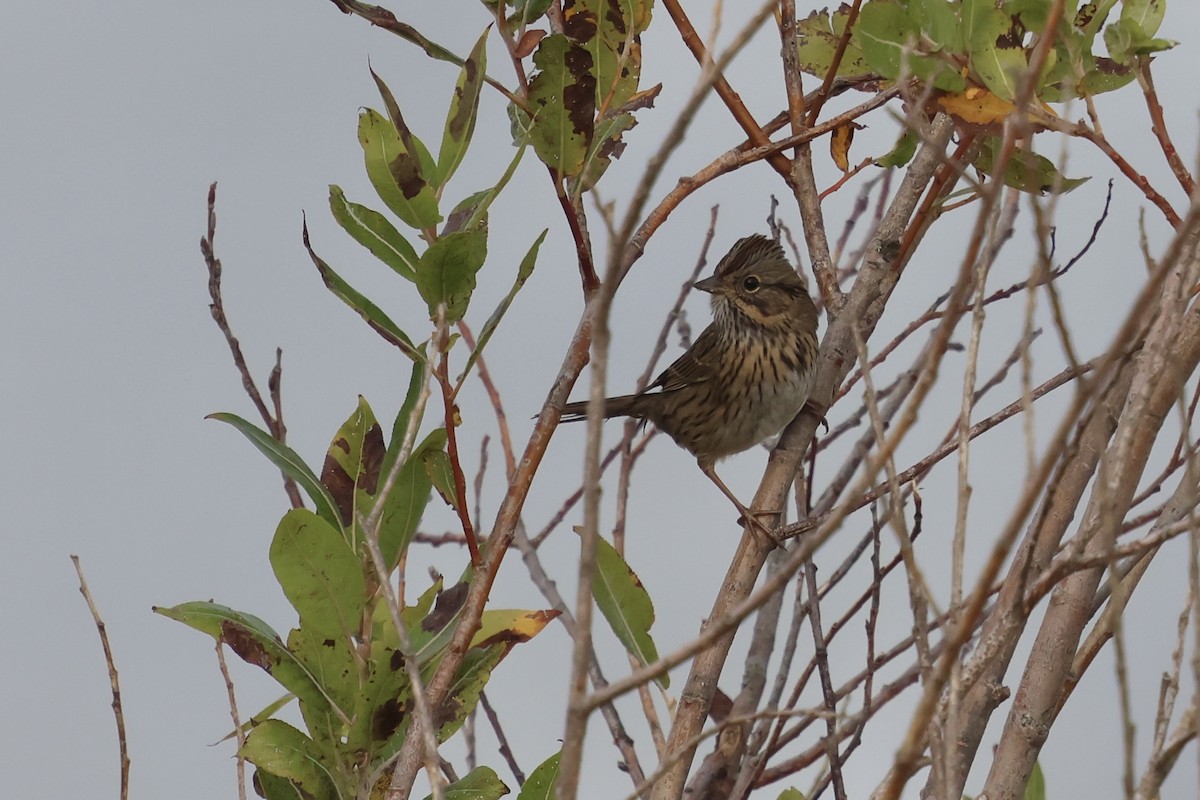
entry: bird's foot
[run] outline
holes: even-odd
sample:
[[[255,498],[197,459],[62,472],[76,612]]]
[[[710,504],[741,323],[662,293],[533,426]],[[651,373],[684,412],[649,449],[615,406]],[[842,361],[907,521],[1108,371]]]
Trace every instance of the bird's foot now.
[[[736,524],[748,528],[757,535],[764,536],[777,546],[782,548],[786,546],[786,542],[775,530],[776,526],[773,520],[770,525],[764,523],[763,518],[772,518],[776,520],[782,518],[782,511],[760,510],[749,509],[738,502],[740,514]]]
[[[815,416],[817,420],[827,434],[830,428],[826,416],[829,407],[824,404],[809,398],[802,409],[802,412],[807,412]]]

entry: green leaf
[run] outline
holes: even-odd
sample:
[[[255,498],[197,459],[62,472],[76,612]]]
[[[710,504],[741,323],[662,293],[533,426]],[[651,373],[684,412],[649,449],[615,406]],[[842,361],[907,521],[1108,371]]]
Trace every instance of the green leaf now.
[[[1056,60],[1038,88],[1038,97],[1047,102],[1060,102],[1084,96],[1093,96],[1120,88],[1132,82],[1137,75],[1131,66],[1120,64],[1109,58],[1096,56],[1090,51],[1091,44],[1084,36],[1073,28],[1064,31],[1060,25],[1059,42],[1055,48]]]
[[[912,0],[910,6],[911,12],[920,25],[921,32],[940,50],[952,53],[960,53],[964,48],[962,29],[955,7],[943,0]]]
[[[281,721],[271,719],[253,729],[248,736],[240,754],[260,769],[278,777],[287,779],[301,789],[305,796],[318,800],[340,796],[330,773],[330,767],[323,762],[321,752],[314,742],[297,729]]]
[[[260,769],[256,769],[253,776],[255,790],[268,800],[308,800],[302,790],[290,781]]]
[[[788,788],[781,792],[777,800],[805,800],[805,796],[798,789],[792,788]]]
[[[331,268],[324,260],[317,256],[310,244],[307,227],[305,222],[302,235],[303,242],[321,277],[327,288],[353,310],[374,330],[387,341],[396,346],[407,356],[415,360],[423,360],[424,356],[413,344],[411,340],[382,310],[364,295],[355,289]]]
[[[870,66],[885,78],[896,80],[904,76],[914,76],[946,91],[957,92],[965,88],[965,80],[946,63],[919,53],[914,47],[920,40],[920,28],[905,9],[893,3],[877,0],[863,6],[855,30],[856,40]]]
[[[415,273],[418,257],[414,249],[384,216],[364,206],[348,201],[340,187],[331,184],[329,200],[334,218],[354,239],[401,276],[411,281],[415,279]]]
[[[259,667],[270,674],[286,689],[294,694],[302,701],[316,705],[327,703],[332,707],[334,702],[306,665],[287,649],[278,635],[268,624],[259,618],[212,602],[194,601],[168,608],[154,607],[154,612],[185,624],[224,642],[246,663]]]
[[[458,731],[477,704],[479,697],[489,679],[493,670],[508,652],[510,648],[503,645],[494,645],[483,649],[473,648],[469,650],[453,680],[447,695],[450,700],[442,705],[441,724],[437,732],[437,739],[439,743],[446,741]]]
[[[302,627],[328,637],[344,636],[347,640],[358,634],[366,596],[365,580],[359,560],[338,531],[307,509],[294,509],[286,513],[279,524],[270,548],[270,561],[279,584],[300,617]]]
[[[405,223],[416,229],[430,228],[440,221],[435,191],[425,176],[431,172],[423,162],[429,157],[415,137],[410,136],[415,154],[405,146],[394,124],[373,109],[366,109],[359,117],[358,136],[364,152],[365,166],[370,181],[383,202]]]
[[[414,448],[408,459],[401,467],[391,491],[387,496],[376,500],[384,504],[380,522],[379,544],[383,558],[390,569],[394,568],[411,541],[427,505],[432,485],[424,466],[423,457],[425,453],[446,447],[446,432],[439,428],[429,434],[424,441]]]
[[[904,50],[908,42],[915,41],[917,32],[911,20],[902,8],[890,2],[876,2],[868,2],[862,7],[855,30],[855,37],[869,65],[884,77],[894,80],[900,77],[902,65],[906,57]]]
[[[1033,194],[1046,194],[1051,192],[1066,193],[1087,182],[1090,178],[1067,178],[1061,174],[1050,160],[1029,150],[1018,148],[1013,151],[1005,170],[1004,183],[1017,190]],[[984,143],[974,161],[974,166],[982,172],[992,176],[996,150],[1000,141],[995,137],[989,137]]]
[[[339,526],[338,514],[332,498],[316,476],[295,451],[283,444],[267,433],[237,415],[223,412],[211,414],[206,418],[228,423],[240,432],[286,475],[291,478],[306,492],[313,502],[318,515],[334,526]]]
[[[1005,14],[1018,17],[1022,26],[1034,33],[1039,33],[1044,30],[1049,10],[1052,4],[1051,0],[1007,0],[1002,7]],[[1063,14],[1073,14],[1073,10],[1069,6]],[[936,0],[926,0],[931,3]]]
[[[461,320],[465,314],[476,283],[476,274],[486,260],[487,244],[486,228],[478,227],[473,229],[460,231],[438,238],[421,257],[417,273],[416,286],[429,307],[431,319],[437,320],[439,304],[445,304],[447,321],[452,323]]]
[[[340,636],[328,636],[309,627],[292,629],[288,636],[287,648],[306,665],[338,709],[352,709],[359,690],[359,673],[350,638]],[[334,738],[330,735],[334,730],[340,736],[341,721],[325,702],[314,705],[301,701],[300,706],[308,729],[315,738],[328,741]]]
[[[534,22],[545,14],[553,0],[513,0],[508,4],[515,10],[508,20],[510,25],[516,27],[522,24],[528,24]]]
[[[500,780],[494,770],[488,767],[478,767],[445,788],[444,794],[445,800],[495,800],[510,793],[510,789]]]
[[[906,129],[899,138],[891,151],[884,156],[876,160],[876,164],[881,167],[903,167],[909,162],[915,153],[918,141],[918,137]]]
[[[243,732],[247,732],[256,725],[272,717],[278,711],[297,697],[289,691],[273,701],[242,723],[241,728]],[[232,730],[218,741],[223,742],[236,738],[237,730]]]
[[[1023,800],[1046,800],[1046,795],[1045,778],[1040,763],[1035,761],[1029,780],[1024,791]]]
[[[529,131],[529,140],[539,158],[558,175],[575,176],[581,171],[594,128],[596,80],[589,70],[590,57],[586,50],[563,34],[553,34],[542,39],[533,58],[538,71],[530,82],[528,100],[533,116]]]
[[[653,605],[640,580],[612,545],[597,537],[596,570],[593,592],[597,605],[617,637],[627,650],[644,666],[659,660],[656,647],[649,633],[654,621]],[[663,674],[656,680],[664,690],[669,686],[669,675]]]
[[[359,514],[368,515],[378,487],[381,463],[386,452],[381,429],[369,405],[363,397],[359,395],[357,407],[339,429],[329,447],[320,478],[333,499],[345,528],[353,531]]]
[[[443,450],[427,450],[422,457],[423,466],[442,499],[449,505],[456,509],[460,508],[461,502],[456,490],[453,468],[448,454]]]
[[[459,384],[467,376],[484,349],[518,293],[533,272],[540,247],[549,231],[545,228],[535,240],[520,263],[513,285],[481,329],[475,347],[472,351],[462,372],[458,379]]]
[[[522,786],[517,800],[553,800],[555,795],[561,751],[554,754],[536,767]]]
[[[486,41],[490,26],[478,39],[466,61],[457,82],[445,125],[438,161],[436,177],[434,181],[437,186],[444,186],[450,179],[462,161],[470,142],[476,122],[480,92],[486,72]]]
[[[603,119],[596,124],[592,141],[588,149],[579,183],[578,191],[587,191],[595,186],[610,165],[612,161],[620,156],[625,147],[623,136],[625,132],[636,126],[637,122],[633,114],[627,112]]]
[[[831,67],[836,50],[845,31],[851,7],[843,3],[832,14],[826,9],[812,12],[808,17],[797,22],[799,66],[802,70],[823,79]],[[856,41],[856,37],[852,36],[847,44],[835,76],[851,79],[865,78],[873,73],[862,50]]]
[[[1121,20],[1136,24],[1143,37],[1148,39],[1158,32],[1165,15],[1166,7],[1166,0],[1124,0],[1121,6]]]
[[[405,397],[393,422],[390,441],[381,468],[381,475],[385,477],[389,474],[393,464],[400,454],[411,417],[422,389],[425,376],[424,354],[422,352],[422,361],[413,364]],[[420,420],[416,423],[419,428]]]
[[[1148,37],[1138,24],[1132,20],[1123,18],[1104,28],[1104,41],[1110,55],[1117,64],[1131,65],[1137,55],[1147,55],[1173,48],[1177,43],[1170,40]]]
[[[1017,81],[1028,68],[1026,56],[1020,46],[1001,46],[997,42],[1009,29],[1012,20],[995,6],[994,0],[963,0],[961,13],[971,67],[982,80],[987,88],[1000,99],[1011,102],[1016,95]]]

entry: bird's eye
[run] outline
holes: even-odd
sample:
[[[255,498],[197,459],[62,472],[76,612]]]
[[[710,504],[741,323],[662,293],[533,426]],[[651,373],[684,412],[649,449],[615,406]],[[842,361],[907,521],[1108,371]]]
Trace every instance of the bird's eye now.
[[[744,289],[749,292],[754,292],[758,290],[760,286],[760,280],[755,276],[751,275],[744,278],[742,284]]]

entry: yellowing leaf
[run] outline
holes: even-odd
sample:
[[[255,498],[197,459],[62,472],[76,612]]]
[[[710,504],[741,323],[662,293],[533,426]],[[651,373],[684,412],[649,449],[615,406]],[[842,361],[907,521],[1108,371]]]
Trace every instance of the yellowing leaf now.
[[[515,644],[527,641],[543,630],[546,625],[561,614],[556,610],[546,610],[530,611],[517,609],[485,610],[480,621],[480,627],[472,640],[471,647],[485,647],[501,643]]]
[[[836,166],[844,172],[849,171],[849,151],[855,131],[862,126],[851,121],[847,121],[837,126],[832,133],[830,143],[831,155]]]
[[[1001,124],[1015,108],[1012,102],[1002,99],[988,90],[975,87],[971,87],[962,92],[938,97],[936,101],[941,110],[963,123],[970,125],[988,126]]]
[[[1015,105],[986,89],[975,87],[971,87],[961,92],[941,95],[935,99],[936,108],[952,116],[960,126],[990,132],[997,132],[1008,116],[1015,111]],[[1053,109],[1043,103],[1040,107],[1042,113],[1052,116],[1057,116]],[[1036,119],[1032,123],[1035,131],[1046,130]]]

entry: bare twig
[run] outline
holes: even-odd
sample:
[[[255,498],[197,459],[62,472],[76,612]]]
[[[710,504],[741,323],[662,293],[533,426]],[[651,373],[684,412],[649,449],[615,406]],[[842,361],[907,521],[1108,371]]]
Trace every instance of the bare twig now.
[[[481,691],[479,701],[499,743],[499,751],[513,775],[518,785],[523,785],[526,780],[526,776],[517,763],[499,719],[487,698],[486,693]]]
[[[214,244],[216,224],[215,206],[217,185],[214,181],[209,187],[207,205],[208,210],[206,235],[201,239],[200,246],[209,274],[208,288],[211,300],[210,309],[211,315],[225,338],[242,381],[243,388],[259,413],[270,434],[283,445],[286,441],[286,427],[283,422],[280,393],[281,363],[281,350],[277,348],[275,365],[268,379],[269,393],[275,410],[273,414],[269,409],[250,372],[238,340],[233,333],[225,312],[221,290],[222,263],[215,255]],[[303,503],[299,488],[291,477],[281,473],[286,493],[293,508],[303,508]]]
[[[223,637],[218,636],[215,645],[215,649],[220,671],[226,686],[228,702],[237,745],[236,758],[236,770],[239,800],[246,800],[245,767],[246,760],[243,754],[246,738],[240,718],[236,701],[236,694],[223,652],[224,642]]]
[[[101,642],[103,654],[108,671],[112,696],[112,707],[116,724],[119,754],[120,794],[121,800],[128,800],[130,764],[118,674],[107,634],[106,626],[102,619],[88,587],[78,556],[72,554],[70,558],[79,577],[79,588],[93,619]]]

